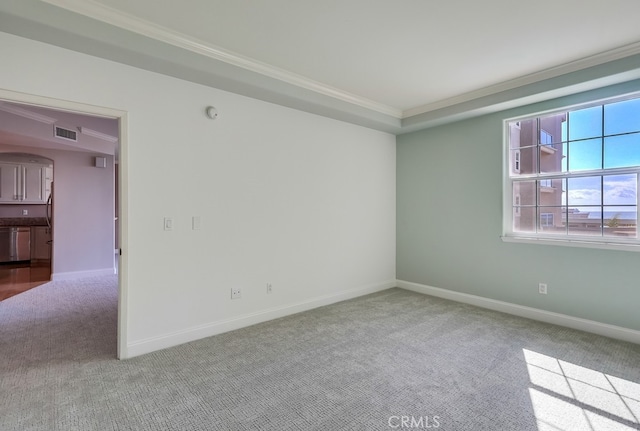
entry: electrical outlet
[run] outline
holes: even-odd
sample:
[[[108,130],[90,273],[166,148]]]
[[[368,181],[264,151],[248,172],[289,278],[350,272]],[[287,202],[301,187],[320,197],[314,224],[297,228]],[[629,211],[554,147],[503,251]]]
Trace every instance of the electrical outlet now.
[[[231,288],[231,299],[240,299],[241,297],[241,289],[239,288]]]
[[[545,283],[539,283],[539,293],[542,294],[546,295],[547,293],[547,284]]]
[[[271,294],[273,290],[273,287],[271,283],[267,283],[266,286],[266,292],[267,294]]]

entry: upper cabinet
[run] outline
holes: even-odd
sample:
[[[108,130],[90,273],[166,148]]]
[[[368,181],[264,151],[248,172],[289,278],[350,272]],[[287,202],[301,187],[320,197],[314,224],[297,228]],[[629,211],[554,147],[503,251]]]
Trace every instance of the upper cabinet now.
[[[16,153],[0,153],[0,203],[33,204],[42,204],[46,202],[51,192],[51,185],[53,174],[53,169],[51,164],[48,159],[37,156],[22,154],[18,158]]]

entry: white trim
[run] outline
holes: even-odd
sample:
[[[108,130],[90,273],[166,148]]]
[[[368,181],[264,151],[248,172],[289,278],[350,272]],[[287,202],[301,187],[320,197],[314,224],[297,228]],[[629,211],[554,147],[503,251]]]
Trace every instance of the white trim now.
[[[494,85],[409,109],[403,110],[347,92],[315,80],[239,54],[204,41],[153,23],[91,0],[41,0],[44,2],[150,38],[229,64],[302,88],[373,111],[388,115],[400,120],[489,96],[592,67],[634,55],[640,54],[640,42],[633,43],[617,48],[536,72]]]
[[[198,39],[128,14],[113,8],[88,0],[41,0],[44,2],[135,33],[226,63],[309,90],[355,105],[400,119],[403,115],[402,110],[353,94],[278,67],[249,58]]]
[[[400,288],[428,295],[468,304],[521,317],[575,329],[625,341],[640,344],[640,331],[580,318],[520,305],[449,290],[401,280],[397,280],[397,286]]]
[[[230,331],[282,317],[365,295],[388,289],[396,286],[396,280],[390,280],[333,294],[320,296],[293,304],[277,307],[224,320],[217,321],[154,337],[148,338],[130,343],[127,347],[126,355],[121,356],[121,359],[134,357],[162,349],[167,348]]]
[[[117,337],[118,341],[117,354],[118,359],[127,357],[129,311],[128,307],[129,291],[128,286],[129,264],[128,253],[129,225],[128,221],[129,207],[129,143],[128,139],[129,121],[127,112],[122,112],[119,117],[119,142],[118,173],[119,177],[117,180],[119,190],[115,191],[118,195],[118,228],[119,236],[118,241],[119,249],[119,253],[117,257],[117,270],[119,287],[118,308],[118,333]]]
[[[114,136],[96,131],[92,129],[85,127],[79,127],[80,133],[86,135],[109,142],[114,144],[118,142],[118,138]]]
[[[29,119],[34,120],[41,123],[53,125],[57,120],[57,119],[44,115],[36,113],[26,109],[6,104],[5,102],[0,101],[0,110]]]
[[[501,238],[503,242],[516,243],[546,245],[554,245],[572,247],[578,247],[600,249],[625,251],[640,252],[640,243],[627,243],[607,241],[606,239],[602,241],[596,241],[592,239],[583,239],[573,238],[569,239],[565,237],[559,238],[533,237],[510,235],[503,235]]]
[[[53,273],[51,276],[51,281],[71,280],[75,280],[93,277],[97,277],[116,274],[114,268],[105,268],[103,269],[82,271],[64,272]]]
[[[520,77],[507,81],[436,102],[409,109],[403,112],[402,119],[418,115],[492,95],[556,77],[589,68],[634,55],[640,54],[640,42],[636,42],[624,46],[577,60]]]
[[[93,115],[107,118],[118,119],[127,114],[125,111],[109,108],[52,98],[13,91],[0,88],[0,100],[30,105],[68,112],[72,113]]]

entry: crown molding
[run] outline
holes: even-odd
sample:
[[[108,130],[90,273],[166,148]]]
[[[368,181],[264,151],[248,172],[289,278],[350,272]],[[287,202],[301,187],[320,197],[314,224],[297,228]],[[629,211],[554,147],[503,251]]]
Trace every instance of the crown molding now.
[[[144,36],[238,67],[302,88],[370,110],[401,119],[403,114],[402,110],[347,92],[311,79],[241,55],[184,34],[122,12],[90,0],[40,0],[43,2]]]
[[[6,112],[23,117],[29,119],[37,121],[41,123],[52,125],[56,123],[57,119],[44,115],[36,113],[32,111],[19,107],[11,105],[0,101],[0,110]]]
[[[118,137],[96,131],[92,129],[84,127],[79,127],[80,133],[89,136],[109,142],[114,144],[118,142]]]
[[[409,109],[403,112],[403,119],[445,108],[502,92],[511,90],[548,79],[589,68],[634,55],[640,54],[640,42],[636,42],[631,44],[560,65],[497,84],[432,103]]]
[[[605,73],[620,74],[613,63],[640,57],[640,41],[614,49],[458,95],[405,110],[398,109],[339,89],[268,64],[257,61],[203,41],[144,20],[102,4],[95,0],[37,0],[42,6],[47,5],[112,27],[112,31],[124,30],[150,41],[160,42],[167,47],[174,47],[209,60],[250,72],[248,81],[240,85],[254,84],[262,78],[283,83],[294,88],[288,89],[298,95],[292,100],[280,97],[266,96],[247,91],[237,93],[267,101],[392,133],[403,133],[431,126],[427,125],[461,118],[461,109],[466,112],[485,113],[505,104],[501,102],[497,105],[493,101],[507,98],[531,101],[531,97],[523,94],[532,89],[539,92],[541,86],[545,88],[550,86],[564,88],[572,84],[563,80],[565,76],[585,72],[587,77],[594,74],[590,72],[600,67]],[[201,79],[193,81],[234,92],[238,92],[238,86],[224,87]],[[629,65],[627,61],[625,71],[633,70],[640,73],[640,66]],[[29,13],[34,14],[33,10],[21,11],[18,6],[13,6],[29,19]],[[182,72],[175,72],[169,75],[180,77]],[[16,34],[24,36],[24,32],[13,30]],[[557,94],[547,89],[545,95]],[[555,81],[545,87],[544,82]],[[387,117],[380,123],[382,116]],[[284,94],[274,90],[280,96]],[[612,67],[606,68],[610,62]]]

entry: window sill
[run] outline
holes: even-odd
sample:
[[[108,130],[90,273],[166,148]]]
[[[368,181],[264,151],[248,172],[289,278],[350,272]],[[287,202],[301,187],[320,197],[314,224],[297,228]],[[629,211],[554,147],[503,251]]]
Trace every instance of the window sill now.
[[[562,246],[588,248],[627,251],[640,252],[640,243],[615,242],[603,240],[604,241],[595,241],[591,239],[573,238],[569,239],[565,238],[527,237],[528,236],[503,235],[501,238],[503,242],[516,243],[546,245]]]

